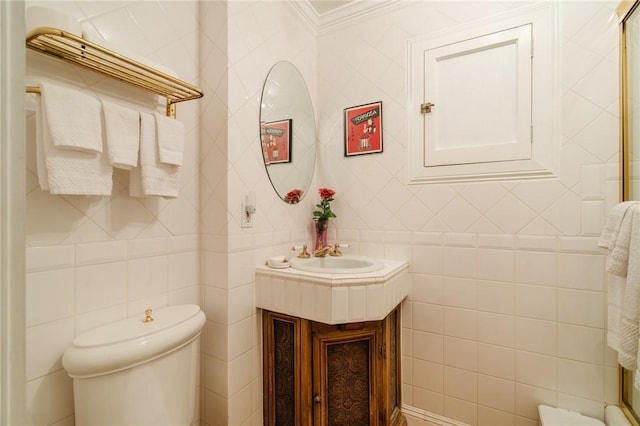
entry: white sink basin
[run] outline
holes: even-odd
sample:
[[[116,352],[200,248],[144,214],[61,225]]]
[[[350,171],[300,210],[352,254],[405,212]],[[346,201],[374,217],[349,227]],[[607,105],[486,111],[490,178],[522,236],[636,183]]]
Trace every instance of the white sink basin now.
[[[328,324],[338,324],[382,320],[409,294],[410,285],[407,262],[403,261],[346,255],[342,257],[333,257],[300,259],[294,256],[289,259],[288,268],[275,268],[260,264],[256,268],[256,306],[262,309],[308,319]]]
[[[314,257],[305,259],[294,257],[289,260],[292,268],[304,271],[331,274],[351,274],[369,272],[380,270],[384,268],[385,264],[381,260],[355,257],[336,257],[327,255],[326,257]]]

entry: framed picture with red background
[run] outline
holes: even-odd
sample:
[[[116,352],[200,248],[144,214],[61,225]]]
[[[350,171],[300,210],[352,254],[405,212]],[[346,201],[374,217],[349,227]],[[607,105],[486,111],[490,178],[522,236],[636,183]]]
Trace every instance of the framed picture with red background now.
[[[265,164],[289,163],[292,159],[291,143],[292,127],[292,119],[286,119],[277,121],[261,123],[261,143]]]
[[[382,101],[352,107],[344,109],[345,137],[344,156],[350,156],[374,153],[379,153],[383,151],[382,122]]]

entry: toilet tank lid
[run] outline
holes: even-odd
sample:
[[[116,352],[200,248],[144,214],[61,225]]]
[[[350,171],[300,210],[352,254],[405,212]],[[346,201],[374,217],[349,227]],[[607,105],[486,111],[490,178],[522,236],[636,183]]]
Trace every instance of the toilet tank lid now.
[[[65,369],[71,377],[86,377],[105,374],[124,369],[170,352],[188,343],[198,336],[205,322],[205,315],[197,304],[184,304],[155,309],[150,313],[154,321],[144,322],[145,314],[122,320],[89,330],[77,336],[63,354],[62,362]]]

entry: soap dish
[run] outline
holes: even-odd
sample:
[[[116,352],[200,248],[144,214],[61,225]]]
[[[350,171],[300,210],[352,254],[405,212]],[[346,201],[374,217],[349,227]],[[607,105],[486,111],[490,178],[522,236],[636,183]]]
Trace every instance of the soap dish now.
[[[267,260],[267,266],[268,266],[275,269],[281,269],[288,268],[290,267],[290,263],[286,260],[282,261],[275,261],[271,259]]]
[[[267,261],[267,265],[272,268],[277,269],[282,269],[290,267],[290,263],[288,261],[280,262]]]

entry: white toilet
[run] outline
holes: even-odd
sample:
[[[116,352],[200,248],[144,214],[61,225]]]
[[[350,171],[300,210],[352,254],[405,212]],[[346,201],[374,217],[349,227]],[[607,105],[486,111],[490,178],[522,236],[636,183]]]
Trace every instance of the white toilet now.
[[[64,353],[62,360],[63,366],[73,381],[76,426],[103,425],[135,426],[150,425],[174,425],[187,426],[193,421],[195,413],[199,364],[199,337],[206,317],[198,305],[177,305],[146,312],[138,317],[120,321],[85,332],[77,337]]]
[[[551,407],[539,404],[538,408],[541,426],[627,426],[631,426],[620,409],[616,406],[607,406],[604,413],[605,423],[597,419],[585,416],[579,413],[560,408]]]
[[[538,406],[541,426],[569,426],[573,425],[578,426],[606,426],[600,420],[584,416],[579,413],[560,408],[556,408],[543,405]]]

